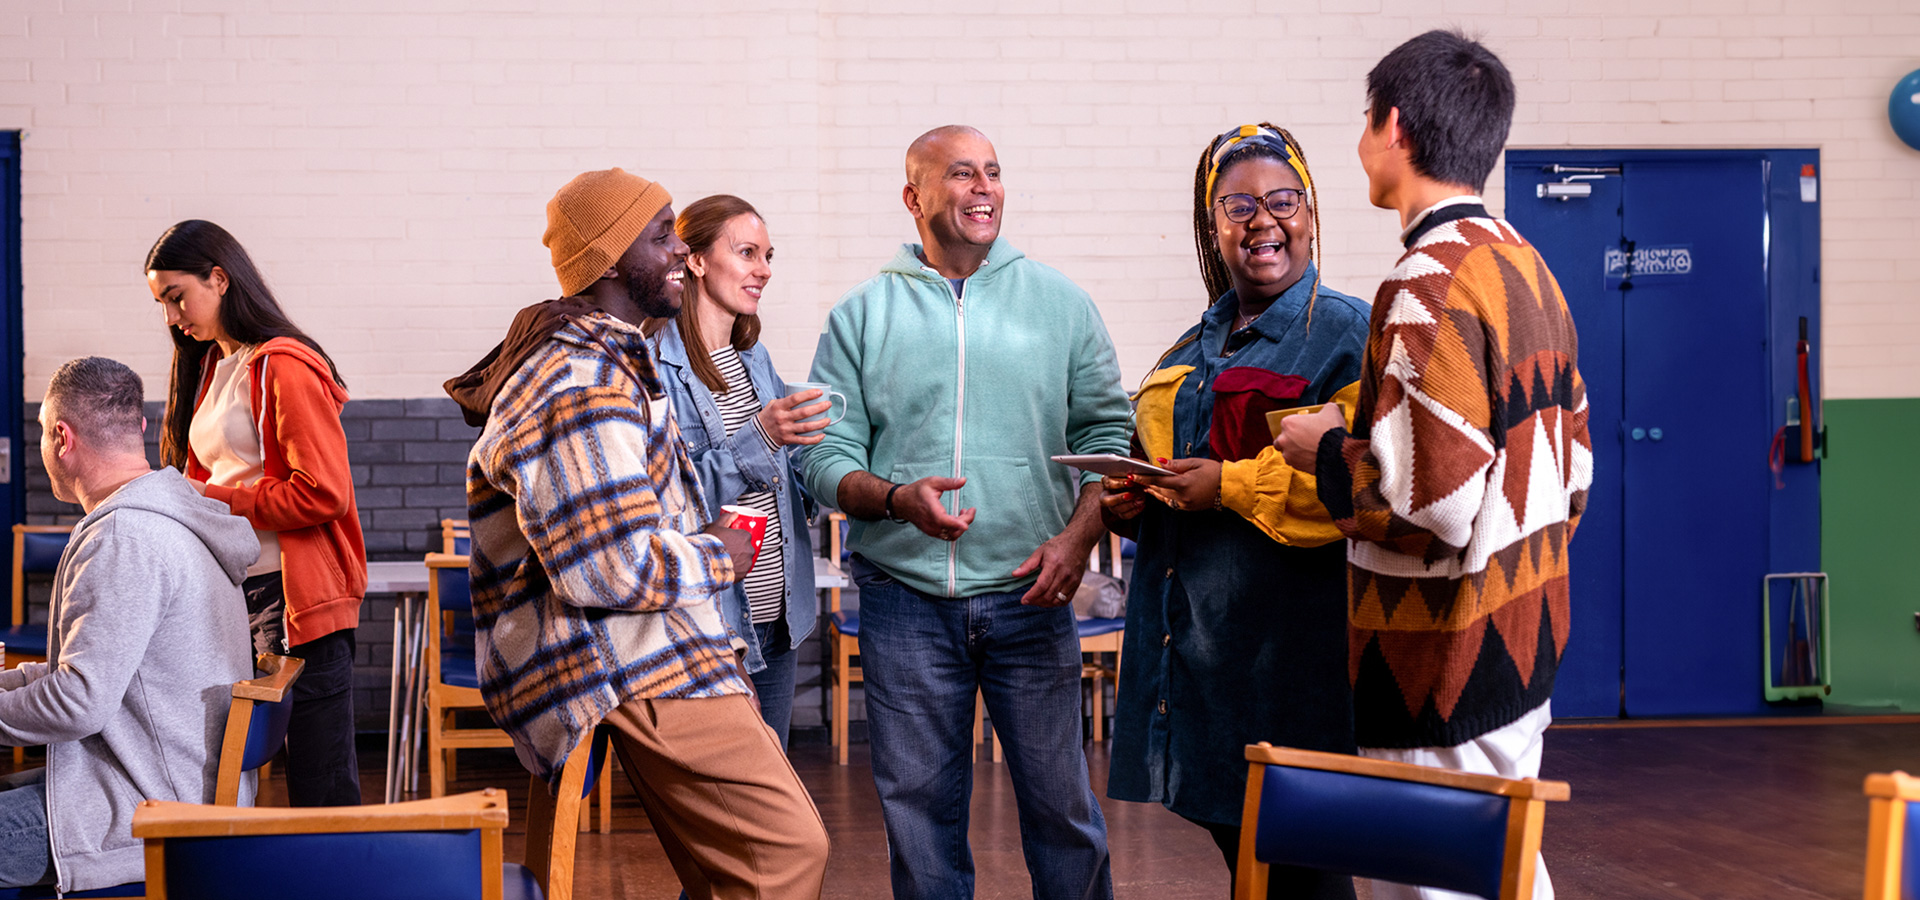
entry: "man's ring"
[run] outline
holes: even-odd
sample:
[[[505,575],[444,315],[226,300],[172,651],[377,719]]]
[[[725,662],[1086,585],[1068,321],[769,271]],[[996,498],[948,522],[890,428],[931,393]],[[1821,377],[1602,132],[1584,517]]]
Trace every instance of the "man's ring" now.
[[[1056,592],[1053,598],[1057,601],[1064,601],[1068,599],[1068,595],[1063,592]]]

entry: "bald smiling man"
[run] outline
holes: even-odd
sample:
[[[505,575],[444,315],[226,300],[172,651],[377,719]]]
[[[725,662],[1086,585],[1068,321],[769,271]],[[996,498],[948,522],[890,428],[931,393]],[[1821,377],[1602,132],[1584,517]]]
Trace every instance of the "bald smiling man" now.
[[[902,198],[922,240],[902,247],[878,275],[854,287],[834,308],[818,345],[811,378],[846,394],[847,414],[807,456],[804,478],[815,497],[834,499],[853,521],[850,544],[861,601],[861,648],[874,773],[888,833],[895,898],[970,898],[975,878],[967,838],[973,703],[979,690],[1008,756],[1036,898],[1111,898],[1112,890],[1104,819],[1091,791],[1080,736],[1080,652],[1070,601],[1100,530],[1097,483],[1048,459],[1064,453],[1126,453],[1132,426],[1111,340],[1088,295],[1056,270],[1028,259],[1000,236],[1005,195],[996,148],[978,129],[947,125],[919,137],[908,149]]]

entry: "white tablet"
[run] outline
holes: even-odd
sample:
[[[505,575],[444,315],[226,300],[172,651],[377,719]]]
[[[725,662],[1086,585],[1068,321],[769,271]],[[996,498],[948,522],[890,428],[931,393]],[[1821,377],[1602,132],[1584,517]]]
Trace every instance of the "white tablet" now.
[[[1112,454],[1090,454],[1086,455],[1057,455],[1051,457],[1052,461],[1097,474],[1116,477],[1132,474],[1157,475],[1173,475],[1178,473],[1133,458]]]

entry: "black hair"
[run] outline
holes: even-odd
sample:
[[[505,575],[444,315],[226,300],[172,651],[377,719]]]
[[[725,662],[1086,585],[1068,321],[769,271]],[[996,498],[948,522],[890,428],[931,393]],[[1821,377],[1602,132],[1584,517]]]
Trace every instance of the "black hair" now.
[[[56,418],[67,423],[79,434],[101,445],[139,453],[143,443],[143,382],[133,370],[118,361],[102,357],[90,356],[67,361],[53,374],[42,404],[52,407]]]
[[[316,342],[288,320],[246,250],[228,231],[213,222],[186,219],[166,230],[154,244],[146,258],[144,272],[179,271],[206,280],[216,266],[225,272],[229,286],[219,300],[219,325],[228,337],[246,345],[256,345],[276,337],[291,337],[312,349],[326,361],[335,382],[345,386],[335,363]],[[160,444],[162,463],[185,469],[188,452],[188,434],[205,361],[213,342],[196,340],[174,326],[168,328],[175,346]]]
[[[1515,103],[1515,87],[1509,71],[1493,52],[1457,30],[1432,30],[1406,41],[1377,63],[1367,75],[1370,127],[1382,128],[1392,108],[1400,109],[1400,123],[1410,144],[1413,167],[1421,174],[1441,182],[1469,186],[1479,193],[1497,162],[1510,130]]]

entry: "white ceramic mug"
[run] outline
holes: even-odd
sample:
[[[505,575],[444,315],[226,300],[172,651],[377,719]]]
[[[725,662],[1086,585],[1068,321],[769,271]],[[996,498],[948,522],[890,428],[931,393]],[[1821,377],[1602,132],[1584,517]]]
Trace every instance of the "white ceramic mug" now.
[[[846,413],[846,399],[844,395],[833,390],[830,385],[823,383],[803,382],[788,384],[789,396],[812,390],[821,391],[821,397],[829,400],[830,405],[835,398],[839,401],[839,410],[836,416],[831,404],[828,411],[822,415],[830,417],[827,421],[829,425],[834,424],[843,419]],[[820,422],[820,415],[800,421],[805,422]],[[810,405],[822,398],[815,398],[802,405]]]

